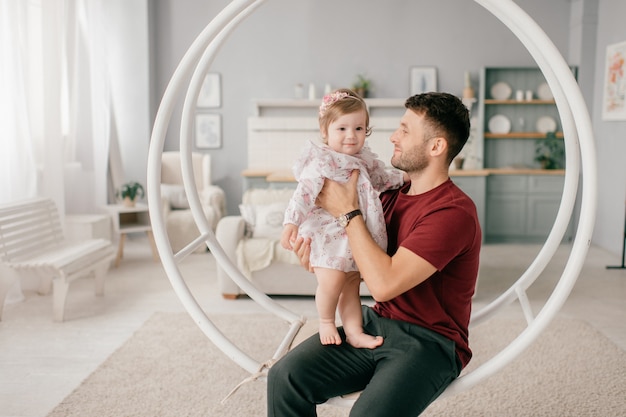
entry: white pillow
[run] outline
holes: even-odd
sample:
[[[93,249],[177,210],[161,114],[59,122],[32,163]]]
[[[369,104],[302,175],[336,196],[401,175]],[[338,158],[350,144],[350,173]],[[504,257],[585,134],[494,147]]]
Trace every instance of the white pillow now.
[[[163,197],[167,199],[170,203],[171,208],[176,209],[189,209],[189,205],[183,185],[173,184],[161,184],[161,192]]]
[[[249,224],[250,226],[254,226],[256,219],[255,206],[251,204],[240,204],[239,207],[240,213],[243,218],[244,218],[245,222]]]
[[[245,235],[248,239],[253,237],[254,226],[256,219],[255,209],[254,205],[250,204],[240,204],[239,207],[240,213],[244,220],[246,224],[245,231]]]
[[[241,214],[248,226],[252,227],[252,237],[257,238],[263,238],[279,240],[283,229],[283,223],[284,215],[288,202],[278,202],[273,204],[258,205],[242,204],[239,206]]]

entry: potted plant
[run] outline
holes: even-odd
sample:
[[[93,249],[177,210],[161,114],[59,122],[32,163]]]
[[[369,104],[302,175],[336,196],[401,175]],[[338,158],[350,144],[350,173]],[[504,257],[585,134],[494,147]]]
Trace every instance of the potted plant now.
[[[138,182],[134,181],[130,181],[122,185],[116,192],[116,196],[122,199],[124,205],[130,207],[135,207],[135,201],[137,197],[143,198],[145,196],[145,192],[143,186]]]
[[[371,86],[371,80],[367,79],[363,74],[358,74],[356,82],[352,86],[353,91],[359,95],[363,98],[368,98]]]
[[[537,141],[535,151],[535,160],[541,164],[542,169],[558,169],[563,168],[565,152],[564,147],[564,142],[556,137],[556,132],[548,132],[545,139]]]

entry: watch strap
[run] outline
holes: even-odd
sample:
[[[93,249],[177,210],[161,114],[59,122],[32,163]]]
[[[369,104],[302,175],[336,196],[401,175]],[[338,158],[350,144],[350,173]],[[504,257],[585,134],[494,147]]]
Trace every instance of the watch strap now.
[[[346,227],[353,218],[359,215],[362,215],[362,213],[360,209],[357,209],[340,216],[340,218],[343,218],[343,226]]]

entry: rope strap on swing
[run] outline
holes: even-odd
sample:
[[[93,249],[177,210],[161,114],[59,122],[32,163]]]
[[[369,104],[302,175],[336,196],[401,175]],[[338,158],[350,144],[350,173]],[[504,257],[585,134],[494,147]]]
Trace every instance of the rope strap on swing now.
[[[250,382],[256,381],[260,378],[266,377],[268,371],[286,352],[292,348],[295,339],[306,322],[305,318],[302,317],[298,320],[292,321],[289,332],[288,332],[272,358],[260,363],[257,371],[250,375],[235,386],[221,402],[223,404],[233,395],[237,392],[240,387]]]
[[[256,372],[243,380],[233,388],[223,400],[221,400],[221,404],[225,404],[226,401],[242,386],[247,383],[255,381],[261,378],[266,376],[267,372],[278,360],[278,359],[273,358],[266,361],[261,364],[257,372]]]

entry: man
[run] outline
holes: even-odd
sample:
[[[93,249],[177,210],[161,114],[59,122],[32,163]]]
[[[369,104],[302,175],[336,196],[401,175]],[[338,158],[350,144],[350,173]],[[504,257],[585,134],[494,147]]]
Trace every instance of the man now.
[[[268,377],[268,416],[316,416],[316,405],[336,396],[363,390],[351,411],[351,416],[417,416],[459,375],[472,356],[467,340],[472,298],[477,277],[482,236],[474,204],[448,177],[449,165],[465,144],[469,135],[469,113],[458,97],[445,93],[427,93],[411,97],[405,102],[406,111],[391,138],[394,148],[391,165],[408,173],[410,181],[399,189],[381,194],[388,234],[387,254],[371,238],[359,209],[356,186],[358,175],[356,170],[346,184],[327,181],[316,202],[344,225],[357,266],[376,303],[372,308],[363,306],[363,327],[368,334],[384,337],[383,345],[374,349],[357,349],[345,343],[335,346],[323,346],[316,335],[297,346],[271,368]],[[308,266],[308,243],[300,240],[296,246],[304,265]],[[345,285],[360,285],[357,280]]]

